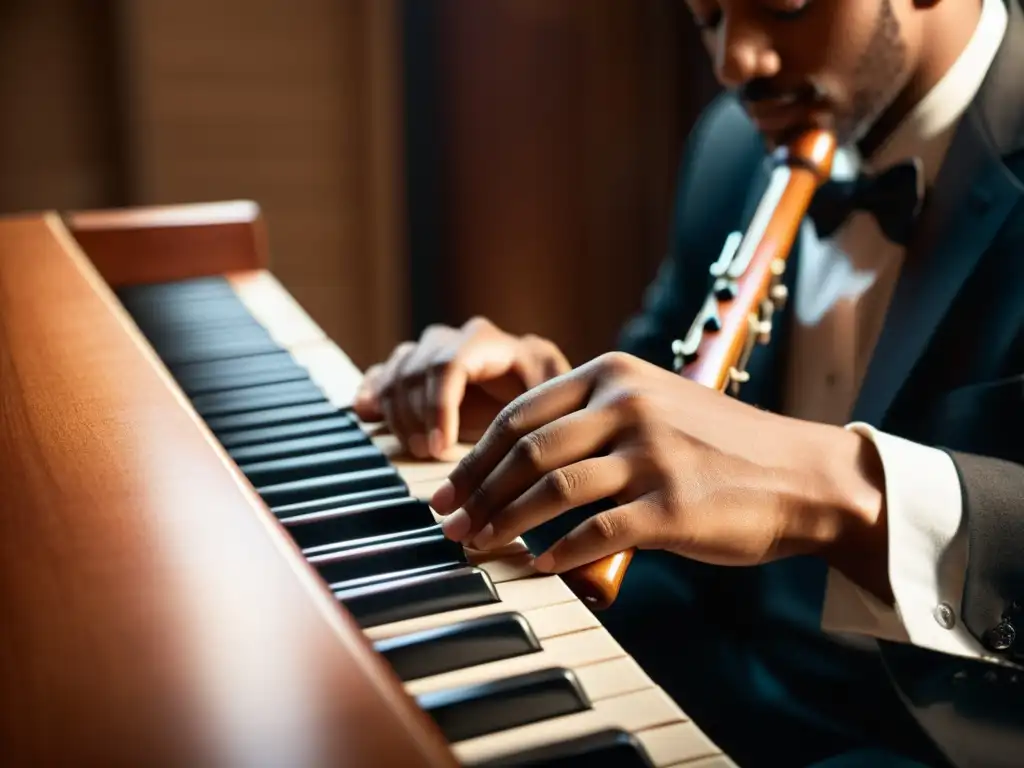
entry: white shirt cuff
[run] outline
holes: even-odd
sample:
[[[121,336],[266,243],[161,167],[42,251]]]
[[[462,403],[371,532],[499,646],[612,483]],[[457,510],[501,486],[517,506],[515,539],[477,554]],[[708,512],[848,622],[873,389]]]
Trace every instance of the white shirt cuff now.
[[[959,614],[967,565],[967,532],[962,523],[962,497],[958,473],[950,457],[945,452],[878,431],[867,424],[857,422],[846,427],[871,440],[878,451],[884,468],[888,533],[888,572],[896,606],[891,608],[832,568],[829,573],[822,622],[825,631],[864,634],[959,656],[990,658],[988,653],[961,622]]]

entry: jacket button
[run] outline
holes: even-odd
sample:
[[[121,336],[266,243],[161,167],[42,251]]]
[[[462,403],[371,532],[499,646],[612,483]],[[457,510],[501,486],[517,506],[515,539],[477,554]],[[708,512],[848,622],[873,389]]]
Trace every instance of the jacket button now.
[[[987,644],[993,651],[1004,651],[1010,648],[1015,643],[1015,629],[1012,623],[1004,618],[999,624],[992,628],[987,632],[986,639]]]
[[[933,612],[934,617],[938,624],[945,629],[951,629],[955,626],[956,620],[955,614],[951,606],[947,603],[943,602],[936,606]]]

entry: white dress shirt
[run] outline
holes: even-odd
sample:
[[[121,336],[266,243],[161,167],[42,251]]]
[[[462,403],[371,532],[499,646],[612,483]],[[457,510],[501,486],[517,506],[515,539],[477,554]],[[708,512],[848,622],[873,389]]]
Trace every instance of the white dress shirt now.
[[[878,449],[885,475],[889,540],[889,575],[896,607],[887,606],[834,570],[830,571],[822,624],[827,631],[865,635],[911,643],[951,654],[975,657],[989,656],[958,618],[966,569],[966,531],[962,529],[961,488],[954,464],[944,452],[884,433],[865,423],[846,424],[870,439]],[[800,266],[793,302],[794,317],[785,393],[785,413],[799,418],[840,425],[848,423],[902,266],[904,249],[885,238],[871,214],[856,212],[827,240],[819,240],[811,223],[805,222]],[[1007,12],[1002,0],[985,0],[977,30],[956,63],[908,116],[865,168],[874,173],[908,158],[919,157],[928,186],[935,180],[960,118],[975,97],[1001,43],[1007,24]],[[832,176],[849,178],[856,173],[859,162],[855,150],[839,149]]]

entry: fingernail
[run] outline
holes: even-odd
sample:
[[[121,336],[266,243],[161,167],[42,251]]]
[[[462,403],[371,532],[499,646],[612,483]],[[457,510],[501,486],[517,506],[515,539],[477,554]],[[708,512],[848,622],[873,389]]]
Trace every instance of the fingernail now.
[[[459,542],[469,533],[471,526],[471,520],[468,514],[464,510],[460,509],[443,521],[442,526],[442,530],[445,536],[451,540]]]
[[[427,451],[427,442],[425,438],[422,434],[414,434],[409,436],[408,445],[410,451],[416,458],[427,459],[429,455]]]
[[[440,429],[434,428],[429,432],[429,448],[432,455],[436,458],[441,458],[445,450],[444,439],[443,433]]]
[[[535,559],[534,564],[535,569],[543,572],[550,571],[554,565],[554,556],[550,553],[545,553]]]
[[[445,480],[439,488],[438,487],[431,498],[430,505],[438,514],[445,515],[451,512],[454,504],[455,494],[455,488],[449,480]]]
[[[471,544],[472,548],[483,550],[493,542],[495,535],[493,524],[489,523],[476,535]]]

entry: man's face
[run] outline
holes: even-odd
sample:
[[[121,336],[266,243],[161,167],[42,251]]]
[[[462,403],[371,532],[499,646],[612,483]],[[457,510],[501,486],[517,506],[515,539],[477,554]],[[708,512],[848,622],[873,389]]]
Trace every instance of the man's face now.
[[[801,128],[816,127],[833,129],[841,143],[859,141],[905,86],[918,56],[920,36],[912,10],[914,0],[687,0],[713,61],[717,78],[723,86],[734,90],[769,143],[776,144]]]

